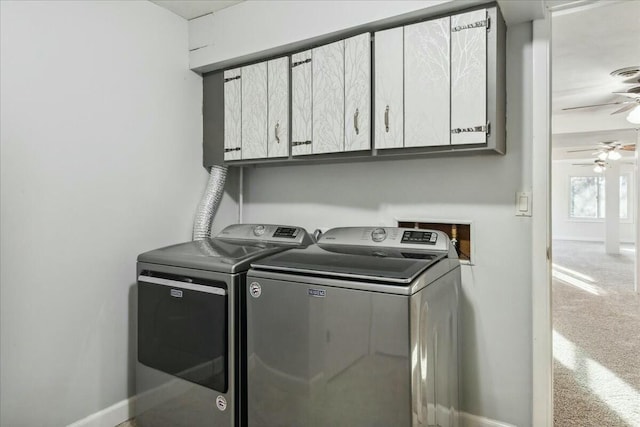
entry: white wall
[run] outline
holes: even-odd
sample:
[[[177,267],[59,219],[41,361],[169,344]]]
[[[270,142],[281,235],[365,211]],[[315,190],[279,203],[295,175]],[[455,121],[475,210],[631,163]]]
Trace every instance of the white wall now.
[[[393,225],[396,217],[418,217],[474,220],[475,267],[463,266],[463,288],[464,332],[462,392],[465,412],[524,427],[531,424],[532,367],[531,308],[531,218],[515,216],[515,191],[531,189],[532,126],[531,121],[531,23],[509,27],[507,46],[507,101],[508,119],[507,156],[459,157],[385,161],[362,163],[249,168],[245,172],[245,222],[266,222],[298,224],[309,229],[347,225]]]
[[[595,220],[581,220],[569,218],[570,202],[569,198],[570,176],[597,176],[602,174],[594,173],[592,168],[572,165],[575,163],[586,163],[583,161],[569,160],[553,161],[552,166],[552,233],[553,239],[595,241],[605,242],[605,219]],[[620,174],[629,174],[629,220],[620,220],[620,242],[635,242],[634,235],[635,231],[634,206],[636,202],[633,198],[635,191],[635,177],[634,166],[622,164],[620,170]]]
[[[135,259],[139,252],[189,239],[195,210],[207,179],[202,163],[201,77],[188,70],[187,22],[149,2],[76,1],[12,2],[0,1],[1,55],[1,282],[0,426],[64,426],[127,398],[132,389],[132,345],[130,341],[130,290],[135,281]]]

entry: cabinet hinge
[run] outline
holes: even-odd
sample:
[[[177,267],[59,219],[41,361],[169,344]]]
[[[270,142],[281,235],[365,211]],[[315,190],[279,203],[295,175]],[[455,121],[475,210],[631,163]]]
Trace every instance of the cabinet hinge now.
[[[224,151],[226,153],[230,152],[239,151],[241,150],[241,147],[237,147],[233,148],[225,148]]]
[[[293,68],[307,63],[309,63],[313,60],[311,58],[307,58],[307,59],[300,61],[294,62],[291,67]]]
[[[464,128],[459,128],[451,129],[451,133],[454,134],[466,133],[477,132],[485,132],[488,136],[490,133],[490,124],[489,122],[485,125],[472,127]]]
[[[452,28],[451,31],[454,32],[462,31],[463,30],[476,28],[485,27],[486,27],[488,31],[490,28],[490,19],[488,16],[487,19],[468,24],[457,26]]]
[[[312,142],[311,140],[306,140],[308,141],[294,141],[290,144],[293,146],[309,145],[313,143]]]
[[[226,78],[224,79],[224,83],[225,83],[235,80],[240,79],[241,77],[239,74],[238,76],[230,77],[231,78]]]

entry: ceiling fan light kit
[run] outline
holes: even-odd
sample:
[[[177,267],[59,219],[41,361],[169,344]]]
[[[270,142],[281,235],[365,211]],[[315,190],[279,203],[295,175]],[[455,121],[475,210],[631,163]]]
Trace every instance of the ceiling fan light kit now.
[[[640,124],[640,104],[637,104],[630,112],[627,117],[627,121],[633,124]]]

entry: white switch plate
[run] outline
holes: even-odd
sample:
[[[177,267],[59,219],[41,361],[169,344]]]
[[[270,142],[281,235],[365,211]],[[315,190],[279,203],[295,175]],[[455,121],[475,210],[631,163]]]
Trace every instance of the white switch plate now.
[[[531,216],[532,214],[531,210],[532,202],[532,196],[530,191],[526,192],[517,192],[516,195],[515,204],[516,216]]]

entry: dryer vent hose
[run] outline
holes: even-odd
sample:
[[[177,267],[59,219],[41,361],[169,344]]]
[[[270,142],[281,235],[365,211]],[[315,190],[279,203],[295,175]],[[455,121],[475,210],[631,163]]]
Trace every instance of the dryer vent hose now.
[[[208,238],[211,236],[212,223],[221,201],[224,193],[224,187],[228,168],[225,166],[212,166],[210,170],[210,174],[207,186],[198,207],[194,221],[193,232],[193,240],[200,240]]]

